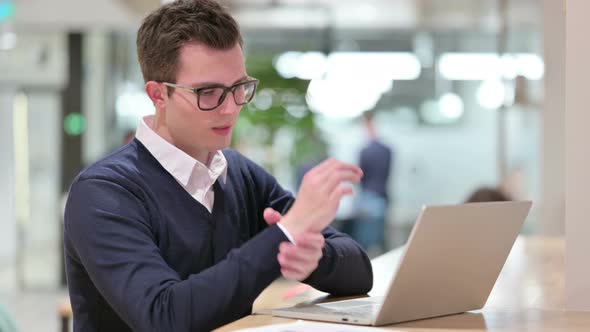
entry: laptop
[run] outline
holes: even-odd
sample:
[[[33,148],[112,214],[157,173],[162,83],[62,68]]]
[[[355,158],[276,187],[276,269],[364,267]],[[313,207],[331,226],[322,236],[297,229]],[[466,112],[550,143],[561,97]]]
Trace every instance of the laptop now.
[[[484,306],[526,218],[532,205],[530,201],[470,203],[460,205],[438,206],[427,206],[423,207],[397,266],[391,266],[394,273],[384,297],[369,297],[325,303],[305,304],[271,311],[274,316],[353,324],[378,326],[401,322],[454,314],[480,309]]]

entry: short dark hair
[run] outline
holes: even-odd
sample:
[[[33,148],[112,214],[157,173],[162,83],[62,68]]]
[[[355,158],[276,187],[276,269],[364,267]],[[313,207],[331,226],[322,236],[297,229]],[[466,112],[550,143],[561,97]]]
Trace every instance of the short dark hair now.
[[[138,31],[136,41],[138,58],[145,82],[151,81],[175,83],[178,66],[179,49],[187,43],[201,43],[210,48],[221,50],[232,49],[236,44],[243,45],[243,40],[237,23],[224,7],[213,0],[178,0],[162,6],[147,16],[143,21]]]
[[[374,110],[368,110],[370,111],[365,111],[362,115],[363,120],[369,122],[370,122],[374,119],[376,111]]]
[[[489,202],[506,201],[510,201],[511,199],[508,195],[499,188],[487,187],[480,187],[470,194],[466,201],[467,202]]]

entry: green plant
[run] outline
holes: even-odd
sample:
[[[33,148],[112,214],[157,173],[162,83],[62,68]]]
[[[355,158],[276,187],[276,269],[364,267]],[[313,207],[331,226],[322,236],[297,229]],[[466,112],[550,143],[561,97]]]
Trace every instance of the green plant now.
[[[260,80],[257,96],[254,101],[243,109],[237,124],[233,140],[234,148],[238,142],[252,144],[261,144],[266,147],[271,146],[279,129],[287,128],[293,133],[294,145],[289,160],[293,166],[298,166],[309,161],[324,157],[326,148],[325,144],[318,134],[315,124],[315,114],[309,110],[305,98],[309,81],[295,78],[291,79],[285,79],[278,74],[273,65],[273,56],[266,54],[248,54],[247,59],[247,66],[249,75]],[[264,134],[259,133],[264,130]]]

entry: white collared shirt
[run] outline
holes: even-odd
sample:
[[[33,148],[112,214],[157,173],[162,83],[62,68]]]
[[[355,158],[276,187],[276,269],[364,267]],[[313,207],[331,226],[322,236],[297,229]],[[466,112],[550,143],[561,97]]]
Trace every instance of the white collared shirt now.
[[[211,160],[210,166],[208,167],[164,139],[160,136],[152,129],[153,123],[154,115],[150,115],[142,118],[136,132],[136,137],[156,159],[176,180],[191,196],[206,208],[211,213],[213,208],[214,200],[214,194],[213,185],[220,176],[224,184],[226,184],[228,163],[221,150],[217,151]],[[295,243],[289,232],[278,222],[278,226],[292,243]]]
[[[227,162],[221,150],[217,151],[211,160],[210,166],[208,167],[164,139],[155,132],[152,128],[154,116],[150,115],[143,118],[140,122],[136,133],[136,137],[158,161],[176,180],[189,194],[206,208],[211,214],[214,202],[214,194],[213,185],[220,176],[224,184],[227,176]]]

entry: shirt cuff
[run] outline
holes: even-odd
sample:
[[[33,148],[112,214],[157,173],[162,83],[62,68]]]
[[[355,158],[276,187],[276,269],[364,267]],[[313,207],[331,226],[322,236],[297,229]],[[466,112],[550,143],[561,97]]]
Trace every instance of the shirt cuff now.
[[[293,237],[291,235],[283,225],[279,222],[278,221],[277,225],[289,240],[291,243],[296,244]]]

